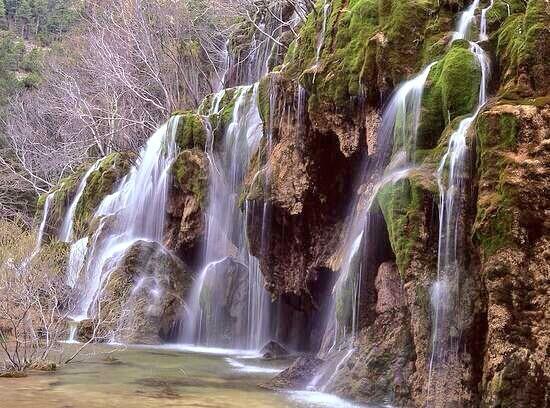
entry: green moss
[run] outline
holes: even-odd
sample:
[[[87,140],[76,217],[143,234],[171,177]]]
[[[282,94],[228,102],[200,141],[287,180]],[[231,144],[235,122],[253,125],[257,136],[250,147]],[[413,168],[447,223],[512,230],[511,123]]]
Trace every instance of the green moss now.
[[[548,87],[548,79],[550,72],[547,61],[550,57],[550,17],[544,0],[530,0],[523,14],[515,14],[505,20],[496,37],[496,51],[503,75],[501,92],[509,97],[533,92],[542,95],[546,94]],[[526,88],[525,81],[517,81],[522,74],[528,76],[530,80]]]
[[[245,200],[250,200],[252,201],[262,199],[268,199],[267,195],[266,175],[265,170],[269,152],[268,152],[265,138],[263,138],[260,143],[259,147],[252,157],[249,164],[246,178],[239,195],[239,207],[244,208]]]
[[[117,182],[121,180],[129,171],[136,156],[132,153],[113,152],[101,160],[96,170],[90,174],[85,187],[76,208],[74,222],[74,230],[77,237],[83,235],[86,231],[97,208],[103,199],[108,195],[112,193]]]
[[[207,136],[204,124],[200,115],[195,113],[187,112],[177,113],[180,117],[177,130],[176,143],[179,149],[185,150],[186,149],[198,148],[204,150]]]
[[[497,115],[493,114],[482,114],[478,119],[476,124],[477,140],[478,145],[477,149],[478,155],[477,165],[481,180],[491,181],[491,187],[480,191],[478,200],[477,213],[474,228],[474,235],[482,250],[483,255],[487,257],[492,255],[502,248],[509,247],[515,245],[514,231],[515,219],[514,209],[517,201],[516,192],[513,183],[507,182],[513,164],[505,153],[517,147],[518,118],[511,113],[501,112]]]
[[[417,147],[423,149],[432,147],[437,144],[439,137],[444,129],[454,118],[473,112],[478,102],[481,77],[481,69],[474,55],[469,51],[467,42],[457,40],[442,60],[431,68],[422,100],[422,118],[418,133]]]
[[[86,171],[86,166],[82,166],[78,171],[62,179],[57,186],[49,193],[54,195],[50,204],[48,219],[48,225],[55,229],[60,227],[63,221],[66,211],[72,200],[76,191],[79,181]],[[39,206],[40,212],[43,212],[46,195],[43,195],[39,200]]]
[[[373,0],[352,0],[345,6],[339,6],[333,3],[331,16],[328,20],[323,50],[319,64],[315,66],[315,44],[309,64],[304,73],[303,81],[312,97],[311,102],[313,106],[317,106],[321,103],[333,103],[338,107],[346,106],[351,98],[359,96],[362,92],[362,84],[366,62],[369,40],[375,32],[378,23],[377,14],[377,2]],[[319,11],[318,25],[322,26],[322,13]],[[318,30],[314,36],[316,44]]]
[[[381,189],[377,196],[377,200],[383,213],[387,226],[391,244],[396,257],[396,262],[401,273],[403,275],[408,267],[412,258],[412,253],[421,249],[420,233],[423,216],[424,202],[427,195],[431,195],[418,182],[413,179],[404,179],[392,184],[388,184]]]
[[[270,93],[271,85],[271,77],[268,75],[260,80],[258,94],[258,103],[260,115],[262,120],[264,124],[268,124],[270,121],[270,106],[271,102],[270,99],[271,91]]]
[[[173,176],[173,183],[178,190],[192,194],[197,200],[201,209],[205,209],[207,191],[208,179],[202,151],[194,149],[192,150],[185,150],[181,152],[173,163],[171,173]]]

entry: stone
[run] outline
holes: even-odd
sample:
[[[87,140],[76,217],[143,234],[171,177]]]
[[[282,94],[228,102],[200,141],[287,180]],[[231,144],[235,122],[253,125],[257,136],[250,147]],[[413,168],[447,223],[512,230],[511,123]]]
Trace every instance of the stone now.
[[[323,365],[323,360],[312,356],[301,356],[296,359],[288,368],[266,383],[261,384],[261,387],[274,390],[295,389],[305,389],[310,382],[314,377],[317,371]]]
[[[284,347],[275,341],[271,341],[264,345],[259,353],[266,359],[278,359],[286,357],[289,355],[288,351]]]

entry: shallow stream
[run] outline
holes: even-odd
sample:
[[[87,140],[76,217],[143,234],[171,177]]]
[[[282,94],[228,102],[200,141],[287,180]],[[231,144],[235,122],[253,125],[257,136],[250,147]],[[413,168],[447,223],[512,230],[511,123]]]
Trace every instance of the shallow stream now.
[[[26,378],[10,379],[0,378],[0,407],[5,408],[102,408],[121,407],[125,408],[192,407],[198,408],[222,407],[227,408],[240,407],[251,408],[276,407],[349,408],[358,406],[330,395],[312,392],[275,392],[263,389],[258,386],[286,367],[290,361],[268,362],[246,352],[196,348],[179,346],[155,348],[138,347],[127,349],[102,346],[87,350],[74,362],[53,373],[33,373]]]

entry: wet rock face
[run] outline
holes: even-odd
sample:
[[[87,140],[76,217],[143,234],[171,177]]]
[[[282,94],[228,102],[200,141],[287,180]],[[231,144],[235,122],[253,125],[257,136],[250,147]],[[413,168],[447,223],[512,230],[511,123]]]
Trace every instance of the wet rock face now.
[[[400,276],[395,263],[387,262],[380,265],[375,282],[377,293],[376,313],[381,314],[391,310],[405,306],[405,302],[404,293]]]
[[[209,328],[208,332],[209,338],[201,338],[205,344],[234,348],[242,347],[242,340],[246,337],[248,312],[248,268],[237,260],[228,257],[222,261],[209,266],[200,295],[200,305],[203,312],[201,326]]]
[[[115,269],[111,272],[102,295],[100,315],[101,322],[95,335],[107,342],[113,338],[117,341],[134,344],[158,344],[175,338],[174,325],[179,319],[186,294],[190,287],[192,277],[184,264],[170,252],[157,243],[146,241],[136,241],[126,252],[123,258],[117,262]],[[93,331],[94,322],[90,321],[81,325],[79,331],[81,340],[87,340]]]
[[[289,389],[296,390],[305,389],[315,376],[318,369],[323,365],[323,360],[313,357],[305,356],[298,358],[285,370],[268,382],[261,385],[262,387],[275,390],[280,390]]]
[[[207,159],[203,151],[195,149],[181,151],[171,168],[172,184],[169,193],[169,199],[167,207],[167,214],[165,240],[167,247],[173,250],[184,259],[191,264],[195,258],[199,258],[197,250],[203,239],[205,225],[204,214],[206,206],[208,175]]]
[[[276,359],[287,357],[289,353],[285,348],[278,343],[274,341],[270,341],[260,350],[260,354],[261,354],[263,358],[271,360]]]
[[[313,126],[310,122],[307,112],[307,95],[299,95],[300,90],[280,76],[273,75],[271,89],[276,96],[272,109],[275,119],[271,129],[274,145],[266,164],[270,174],[269,183],[263,196],[254,197],[254,211],[250,212],[247,227],[252,253],[259,258],[268,289],[276,296],[290,296],[300,298],[300,308],[304,310],[321,307],[323,293],[313,293],[312,288],[320,283],[319,270],[329,267],[329,260],[338,244],[338,239],[344,220],[347,201],[342,197],[353,197],[354,175],[360,161],[357,148],[349,149],[342,144],[337,134],[328,129],[324,131]],[[265,204],[269,215],[267,227],[262,221]],[[268,240],[264,240],[267,231]]]
[[[477,131],[479,143],[479,194],[474,232],[481,257],[481,273],[487,293],[487,336],[483,367],[483,404],[490,407],[519,406],[531,407],[544,406],[550,373],[548,366],[548,340],[550,336],[548,321],[548,307],[550,300],[548,296],[550,228],[548,224],[548,214],[550,210],[550,177],[548,173],[550,166],[550,104],[534,105],[501,103],[489,108],[479,118]]]

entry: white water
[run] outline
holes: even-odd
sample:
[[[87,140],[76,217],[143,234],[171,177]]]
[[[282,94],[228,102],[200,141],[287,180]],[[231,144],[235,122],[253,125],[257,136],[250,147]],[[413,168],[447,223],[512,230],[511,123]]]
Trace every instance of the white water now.
[[[31,255],[30,259],[32,260],[40,251],[44,235],[47,224],[47,221],[52,201],[55,196],[55,192],[47,195],[45,199],[42,218],[37,235],[36,240],[35,247]]]
[[[321,30],[318,34],[317,42],[316,46],[315,63],[314,65],[317,66],[320,60],[321,53],[324,46],[326,34],[326,28],[328,20],[329,15],[331,10],[331,1],[325,0],[323,7],[323,15],[322,26]]]
[[[203,268],[193,287],[188,303],[182,336],[185,342],[210,346],[258,349],[267,339],[265,329],[269,315],[268,299],[257,259],[250,254],[246,234],[246,219],[248,204],[246,200],[244,215],[239,205],[239,197],[251,159],[258,148],[263,135],[262,123],[257,105],[258,85],[242,87],[237,90],[232,120],[221,140],[216,143],[210,139],[207,144],[207,153],[210,165],[209,203],[207,211],[207,228]],[[228,309],[231,315],[234,319],[227,317]],[[242,275],[241,271],[246,271],[246,276]]]
[[[437,279],[431,287],[431,303],[433,320],[432,335],[432,349],[429,365],[429,372],[427,388],[427,404],[430,405],[430,394],[432,390],[432,377],[437,366],[456,355],[460,330],[455,321],[459,299],[460,276],[463,260],[458,250],[460,241],[463,237],[461,223],[467,177],[466,165],[468,158],[467,135],[479,112],[487,100],[487,86],[490,73],[490,61],[483,49],[475,42],[470,42],[470,50],[478,62],[481,72],[481,80],[477,105],[474,112],[460,122],[457,129],[450,137],[447,150],[440,163],[437,174],[437,178],[440,196],[439,213],[439,231]],[[464,12],[460,21],[458,38],[465,38],[474,19],[474,12],[479,2],[475,2]],[[490,5],[481,11],[479,42],[487,39],[486,13],[493,5],[492,0]]]
[[[88,180],[92,173],[98,169],[101,163],[102,158],[94,163],[88,170],[80,182],[78,186],[77,191],[73,200],[70,205],[68,210],[65,215],[64,220],[59,232],[59,239],[63,242],[71,242],[73,238],[73,229],[75,212],[77,207],[84,192]]]
[[[77,321],[93,315],[98,302],[101,298],[101,292],[108,278],[128,249],[138,240],[161,242],[164,230],[165,208],[170,180],[169,169],[176,155],[175,135],[180,117],[175,116],[155,132],[142,150],[136,164],[122,181],[114,193],[104,198],[93,217],[100,219],[98,229],[89,240],[85,264],[75,286],[80,294],[73,319]],[[74,264],[78,265],[84,261],[75,254]]]
[[[373,159],[363,170],[360,180],[360,186],[371,185],[370,189],[359,198],[350,217],[343,245],[339,250],[341,259],[338,279],[333,289],[331,297],[325,333],[322,344],[320,354],[328,360],[309,384],[309,389],[325,390],[334,379],[338,370],[353,355],[353,342],[358,330],[357,326],[360,302],[362,270],[365,259],[365,250],[369,245],[368,238],[374,231],[370,231],[371,209],[381,188],[407,177],[414,168],[410,151],[415,147],[421,111],[421,101],[425,83],[433,64],[430,64],[418,75],[405,82],[394,94],[384,111],[382,122],[379,130],[377,159]],[[387,166],[386,174],[382,174],[392,147],[399,149],[394,154],[391,163]]]
[[[74,289],[85,262],[85,258],[87,251],[88,241],[88,237],[84,237],[71,245],[67,271],[67,285]]]
[[[466,39],[475,18],[475,12],[479,6],[480,0],[474,0],[470,6],[462,13],[461,13],[457,29],[453,34],[452,38],[451,43],[457,40],[462,39]]]
[[[260,366],[250,365],[242,363],[233,358],[225,358],[226,362],[232,367],[238,371],[246,373],[262,373],[277,374],[283,371],[283,369],[275,368]]]

